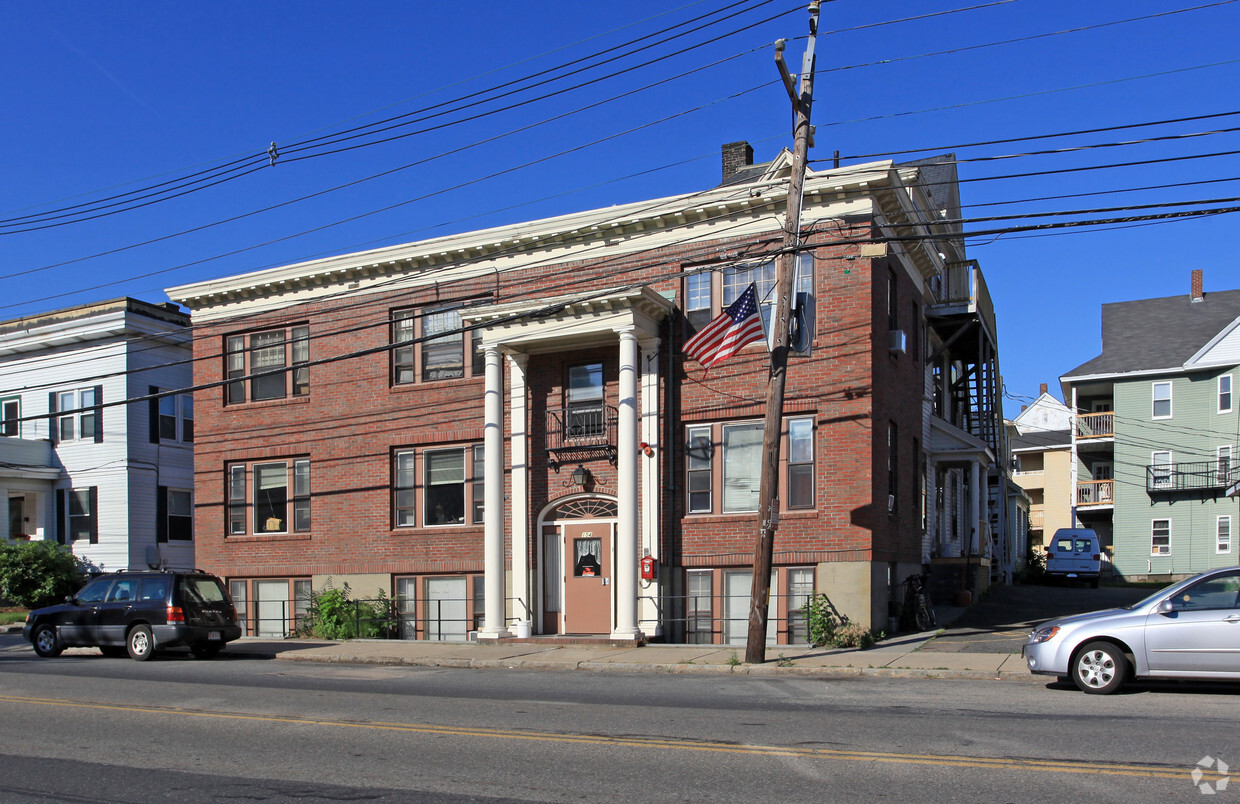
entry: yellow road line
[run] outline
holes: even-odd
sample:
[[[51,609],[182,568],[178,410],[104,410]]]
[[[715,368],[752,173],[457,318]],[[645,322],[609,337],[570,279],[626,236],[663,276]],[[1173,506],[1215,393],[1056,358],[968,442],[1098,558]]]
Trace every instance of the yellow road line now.
[[[233,720],[466,737],[578,744],[596,744],[623,747],[823,759],[929,765],[944,767],[984,768],[1094,775],[1129,776],[1154,779],[1189,780],[1192,770],[1147,764],[1127,764],[1110,762],[944,755],[742,744],[657,737],[619,737],[602,735],[570,734],[474,727],[456,727],[421,724],[351,721],[314,718],[203,711],[166,707],[108,704],[47,698],[0,695],[0,703],[5,703]],[[1203,770],[1203,781],[1218,781],[1222,774]]]

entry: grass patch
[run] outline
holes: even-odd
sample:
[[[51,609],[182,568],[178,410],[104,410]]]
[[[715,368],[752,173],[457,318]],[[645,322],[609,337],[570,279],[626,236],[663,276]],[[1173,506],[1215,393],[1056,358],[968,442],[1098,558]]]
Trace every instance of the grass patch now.
[[[14,623],[21,623],[25,621],[26,617],[26,611],[22,611],[20,612],[0,612],[0,625],[6,625]]]

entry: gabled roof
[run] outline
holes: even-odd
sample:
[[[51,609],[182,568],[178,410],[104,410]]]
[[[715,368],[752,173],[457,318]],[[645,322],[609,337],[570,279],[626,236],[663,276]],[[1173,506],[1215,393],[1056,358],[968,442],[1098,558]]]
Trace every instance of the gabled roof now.
[[[1187,295],[1106,304],[1102,305],[1102,354],[1066,373],[1062,379],[1066,381],[1117,374],[1182,370],[1201,350],[1240,317],[1240,289],[1205,294],[1203,300],[1195,302]]]
[[[1071,443],[1071,436],[1069,431],[1063,430],[1050,430],[1048,431],[1031,431],[1024,434],[1012,434],[1009,438],[1009,448],[1012,452],[1035,451],[1069,447]]]

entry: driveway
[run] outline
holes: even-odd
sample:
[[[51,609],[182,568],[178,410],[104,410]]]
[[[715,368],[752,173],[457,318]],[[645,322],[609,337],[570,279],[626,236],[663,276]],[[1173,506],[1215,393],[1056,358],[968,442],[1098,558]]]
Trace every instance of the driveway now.
[[[1139,601],[1156,591],[1151,588],[1103,587],[1098,589],[1076,586],[1036,586],[1015,585],[992,587],[984,597],[968,609],[941,634],[932,639],[920,649],[924,652],[961,653],[1018,653],[1030,630],[1037,624],[1053,618],[1103,609],[1126,606]]]

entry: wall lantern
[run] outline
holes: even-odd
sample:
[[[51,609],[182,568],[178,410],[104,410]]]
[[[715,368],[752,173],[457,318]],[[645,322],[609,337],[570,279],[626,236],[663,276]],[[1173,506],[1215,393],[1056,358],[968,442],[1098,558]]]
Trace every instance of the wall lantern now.
[[[590,471],[579,464],[577,468],[573,470],[571,477],[573,483],[584,488],[586,484],[590,482],[591,478],[591,474]]]

